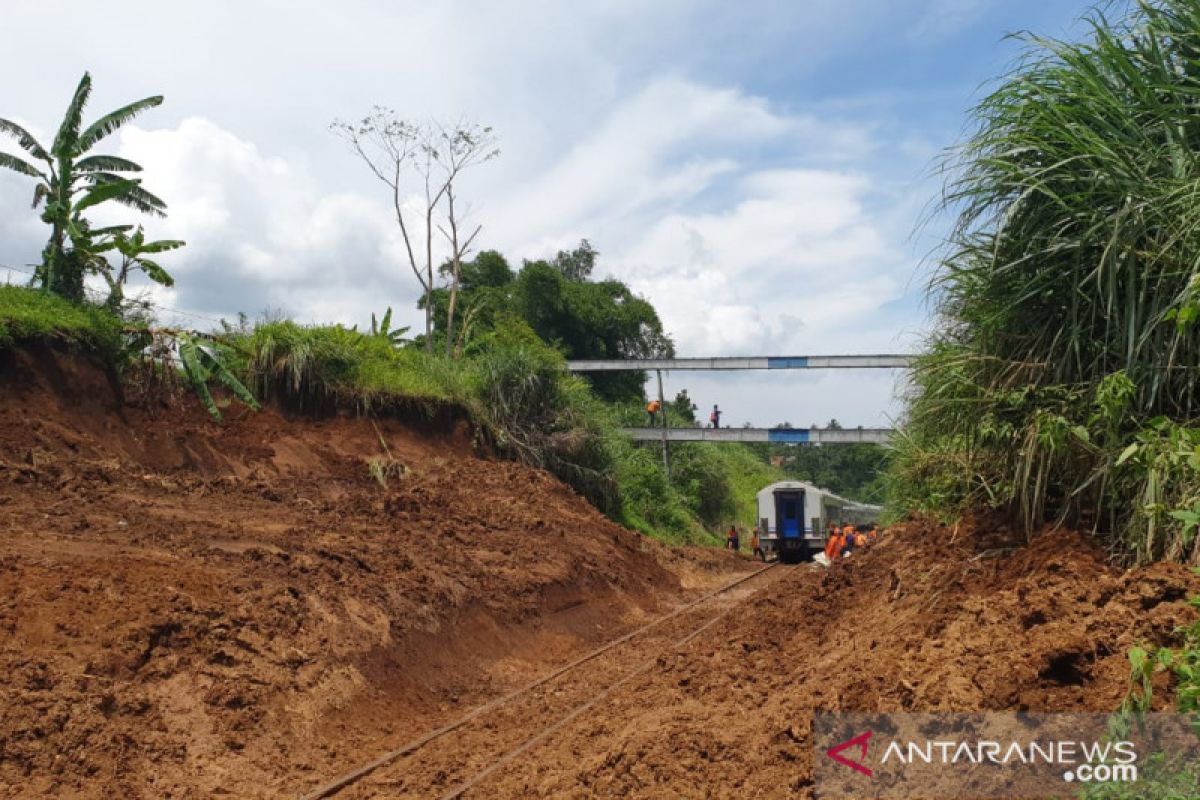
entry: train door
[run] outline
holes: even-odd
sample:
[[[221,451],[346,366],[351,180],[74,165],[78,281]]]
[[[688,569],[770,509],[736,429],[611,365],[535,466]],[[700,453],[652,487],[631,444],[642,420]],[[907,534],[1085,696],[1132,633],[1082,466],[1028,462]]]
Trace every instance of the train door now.
[[[775,492],[776,527],[779,537],[780,559],[792,560],[788,556],[802,556],[805,549],[803,536],[804,530],[804,490]]]

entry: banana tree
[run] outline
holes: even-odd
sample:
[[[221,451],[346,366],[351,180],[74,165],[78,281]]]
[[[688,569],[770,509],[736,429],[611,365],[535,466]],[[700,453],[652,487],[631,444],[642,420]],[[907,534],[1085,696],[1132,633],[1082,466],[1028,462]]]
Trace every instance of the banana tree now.
[[[375,314],[371,314],[370,336],[386,339],[394,348],[398,348],[411,341],[405,337],[411,326],[405,326],[394,328],[390,327],[392,316],[392,309],[389,305],[378,324]]]
[[[120,263],[115,266],[102,257],[96,260],[95,267],[109,285],[110,293],[106,304],[115,311],[119,309],[124,299],[124,287],[132,271],[141,271],[151,280],[163,286],[169,287],[174,285],[174,278],[158,263],[147,256],[182,248],[186,243],[180,240],[161,240],[147,241],[141,225],[129,235],[127,229],[128,225],[90,232],[92,236],[103,235],[105,240],[99,242],[93,241],[90,245],[90,252],[96,256],[114,250],[120,257]]]
[[[0,118],[0,133],[9,135],[34,159],[32,163],[24,158],[0,151],[0,166],[36,179],[32,208],[43,207],[41,218],[51,226],[51,234],[35,277],[44,289],[77,301],[82,301],[84,276],[98,265],[91,247],[100,232],[111,233],[117,229],[91,230],[82,215],[83,211],[109,201],[116,202],[148,214],[164,216],[166,204],[141,186],[141,180],[122,174],[140,172],[142,168],[132,161],[113,155],[88,154],[96,144],[144,111],[162,104],[162,96],[148,97],[112,111],[84,128],[82,119],[83,110],[91,91],[91,77],[85,73],[75,92],[51,146],[46,148],[27,130],[13,121]]]

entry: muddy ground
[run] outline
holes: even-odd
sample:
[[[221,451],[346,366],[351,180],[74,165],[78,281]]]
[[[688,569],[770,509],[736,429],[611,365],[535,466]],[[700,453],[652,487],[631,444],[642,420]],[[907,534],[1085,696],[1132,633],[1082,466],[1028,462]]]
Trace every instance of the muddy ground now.
[[[291,797],[379,754],[386,743],[418,735],[751,569],[752,563],[723,553],[670,551],[606,520],[545,473],[477,455],[469,427],[450,412],[372,419],[229,410],[225,424],[212,423],[191,401],[119,403],[101,370],[55,350],[30,348],[0,352],[0,688],[0,797]],[[952,531],[914,522],[830,570],[800,569],[738,601],[742,607],[677,653],[664,650],[654,668],[488,781],[473,796],[803,797],[812,790],[808,729],[812,709],[1111,710],[1126,690],[1128,646],[1166,642],[1193,615],[1185,600],[1200,590],[1200,579],[1170,564],[1122,572],[1079,535],[1047,532],[1027,543],[1001,526],[975,525]],[[553,719],[526,718],[507,723],[530,734]],[[389,465],[386,487],[370,474],[371,460]]]
[[[752,599],[752,605],[679,653],[666,656],[649,676],[620,692],[597,714],[481,787],[483,797],[812,797],[813,711],[1113,711],[1128,690],[1130,646],[1173,642],[1177,628],[1197,618],[1186,600],[1200,592],[1200,579],[1178,564],[1162,564],[1126,571],[1111,568],[1100,551],[1077,533],[1045,531],[1028,543],[1003,526],[969,525],[956,530],[914,522],[889,531],[876,546],[820,572],[800,571]],[[1156,707],[1167,708],[1171,688],[1160,680]]]

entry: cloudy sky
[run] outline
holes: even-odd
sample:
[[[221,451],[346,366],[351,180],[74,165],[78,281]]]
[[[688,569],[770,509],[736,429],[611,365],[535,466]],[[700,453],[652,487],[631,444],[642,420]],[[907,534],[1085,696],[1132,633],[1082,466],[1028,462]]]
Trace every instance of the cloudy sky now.
[[[105,143],[146,167],[146,185],[170,203],[169,219],[146,221],[151,236],[187,239],[188,247],[164,259],[178,286],[155,294],[162,321],[207,327],[212,319],[279,309],[303,321],[362,322],[389,304],[416,324],[417,286],[404,262],[385,191],[327,130],[331,119],[360,117],[378,103],[411,118],[469,118],[495,127],[503,155],[471,173],[460,189],[482,229],[480,246],[501,250],[515,266],[588,238],[601,253],[599,273],[624,279],[656,305],[681,355],[794,355],[909,351],[928,324],[924,263],[945,223],[937,218],[913,234],[940,185],[934,171],[940,151],[960,138],[967,108],[1016,53],[1004,34],[1022,29],[1068,37],[1086,4],[1069,0],[823,0],[732,3],[701,0],[562,2],[523,0],[442,2],[263,0],[179,2],[114,0],[104,3],[4,3],[5,46],[0,52],[0,115],[18,120],[48,141],[82,72],[90,70],[95,84],[90,117],[145,95],[164,94],[166,102]],[[668,394],[685,387],[704,408],[720,401],[730,423],[809,425],[836,417],[847,425],[880,425],[896,412],[896,375],[887,372],[668,374]],[[0,266],[0,276],[19,281],[44,244],[45,230],[29,207],[29,181],[12,173],[0,175]],[[45,54],[48,31],[64,46],[52,59]]]

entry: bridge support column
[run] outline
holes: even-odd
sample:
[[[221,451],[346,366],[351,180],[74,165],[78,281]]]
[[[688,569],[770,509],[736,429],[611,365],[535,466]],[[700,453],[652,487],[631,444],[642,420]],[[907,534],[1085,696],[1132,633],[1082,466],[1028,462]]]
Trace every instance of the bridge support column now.
[[[670,478],[670,470],[668,436],[667,432],[668,424],[668,410],[665,404],[662,375],[662,370],[656,370],[658,393],[658,398],[662,415],[662,443],[664,472],[668,479]]]

